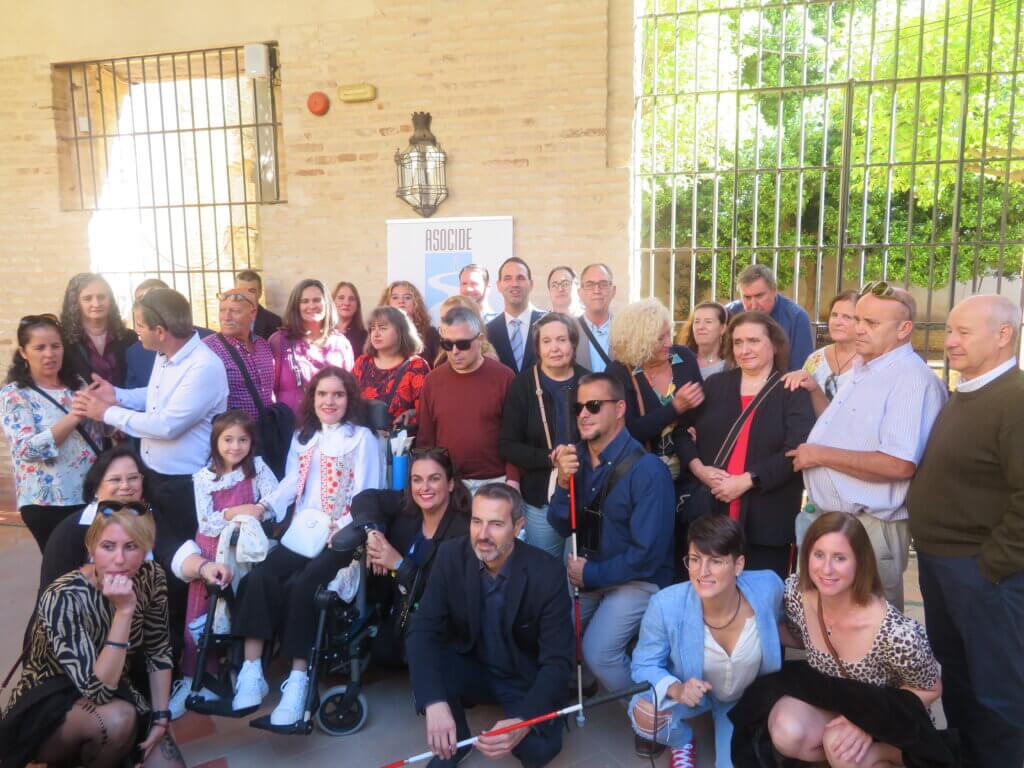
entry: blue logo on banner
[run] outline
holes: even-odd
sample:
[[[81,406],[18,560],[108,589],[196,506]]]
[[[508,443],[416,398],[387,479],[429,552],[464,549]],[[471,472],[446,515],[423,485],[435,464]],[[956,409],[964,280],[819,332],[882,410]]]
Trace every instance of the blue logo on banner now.
[[[459,280],[458,275],[461,269],[472,262],[472,251],[456,251],[454,252],[425,252],[424,275],[426,289],[424,299],[430,312],[436,314],[436,310],[445,299],[459,291]]]

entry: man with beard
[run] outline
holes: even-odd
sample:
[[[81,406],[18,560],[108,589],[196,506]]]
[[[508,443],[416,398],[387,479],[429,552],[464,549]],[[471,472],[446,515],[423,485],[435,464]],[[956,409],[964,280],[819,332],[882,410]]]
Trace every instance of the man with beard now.
[[[470,736],[463,703],[500,704],[506,716],[492,726],[492,730],[557,709],[563,702],[572,667],[573,641],[571,607],[560,561],[516,539],[525,522],[520,493],[503,483],[482,485],[473,499],[469,536],[452,540],[439,547],[425,594],[411,621],[406,648],[417,709],[426,715],[428,746],[435,755],[428,768],[455,766],[468,756],[470,748],[455,749],[456,742]],[[561,751],[561,724],[558,720],[499,736],[481,738],[475,747],[487,757],[495,759],[511,753],[529,768],[545,766]]]

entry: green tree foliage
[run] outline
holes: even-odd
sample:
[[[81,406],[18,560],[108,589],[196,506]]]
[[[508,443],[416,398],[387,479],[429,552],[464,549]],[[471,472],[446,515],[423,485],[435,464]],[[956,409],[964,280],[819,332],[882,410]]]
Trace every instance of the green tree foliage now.
[[[798,278],[812,279],[817,264],[831,264],[833,282],[839,241],[844,140],[851,158],[843,271],[846,282],[883,277],[932,288],[948,284],[954,241],[958,248],[956,280],[970,280],[973,274],[1020,277],[1024,237],[1024,53],[1021,0],[862,0],[763,8],[752,5],[724,11],[695,7],[696,0],[680,0],[680,13],[643,17],[638,191],[641,208],[641,249],[677,249],[676,306],[687,311],[691,278],[699,296],[731,294],[730,274],[754,260],[772,262],[775,245],[780,281],[785,285]],[[690,255],[695,245],[697,271],[690,275]]]

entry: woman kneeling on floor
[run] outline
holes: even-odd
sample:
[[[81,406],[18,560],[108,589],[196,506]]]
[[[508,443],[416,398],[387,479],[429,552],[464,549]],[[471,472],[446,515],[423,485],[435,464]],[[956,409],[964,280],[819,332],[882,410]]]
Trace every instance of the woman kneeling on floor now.
[[[780,670],[782,657],[778,626],[782,613],[783,582],[772,570],[744,572],[744,538],[740,523],[722,514],[700,519],[689,526],[686,562],[690,581],[668,587],[653,596],[646,611],[632,662],[633,680],[652,684],[656,695],[654,703],[650,693],[638,694],[630,704],[630,716],[636,733],[672,747],[671,768],[691,768],[697,764],[691,719],[710,711],[714,720],[716,767],[731,768],[730,749],[733,728],[727,714],[756,676]]]
[[[36,762],[54,765],[119,766],[134,749],[131,762],[153,768],[183,768],[184,761],[168,729],[167,705],[171,682],[172,655],[167,622],[167,592],[165,574],[156,562],[144,560],[155,539],[155,526],[149,509],[140,502],[101,501],[84,540],[92,562],[57,579],[42,593],[22,675],[0,724],[0,755],[4,767]],[[135,661],[144,662],[149,684],[149,701],[131,684],[131,670]]]

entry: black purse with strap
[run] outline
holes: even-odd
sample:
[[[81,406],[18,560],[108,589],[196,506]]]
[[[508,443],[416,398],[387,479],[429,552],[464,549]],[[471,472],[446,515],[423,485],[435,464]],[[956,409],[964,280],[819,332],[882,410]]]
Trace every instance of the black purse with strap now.
[[[259,414],[258,433],[258,451],[267,465],[279,480],[284,477],[287,457],[295,427],[294,413],[288,405],[283,403],[275,403],[269,407],[265,406],[241,356],[222,334],[218,332],[217,337],[232,358],[244,380],[249,394]]]

